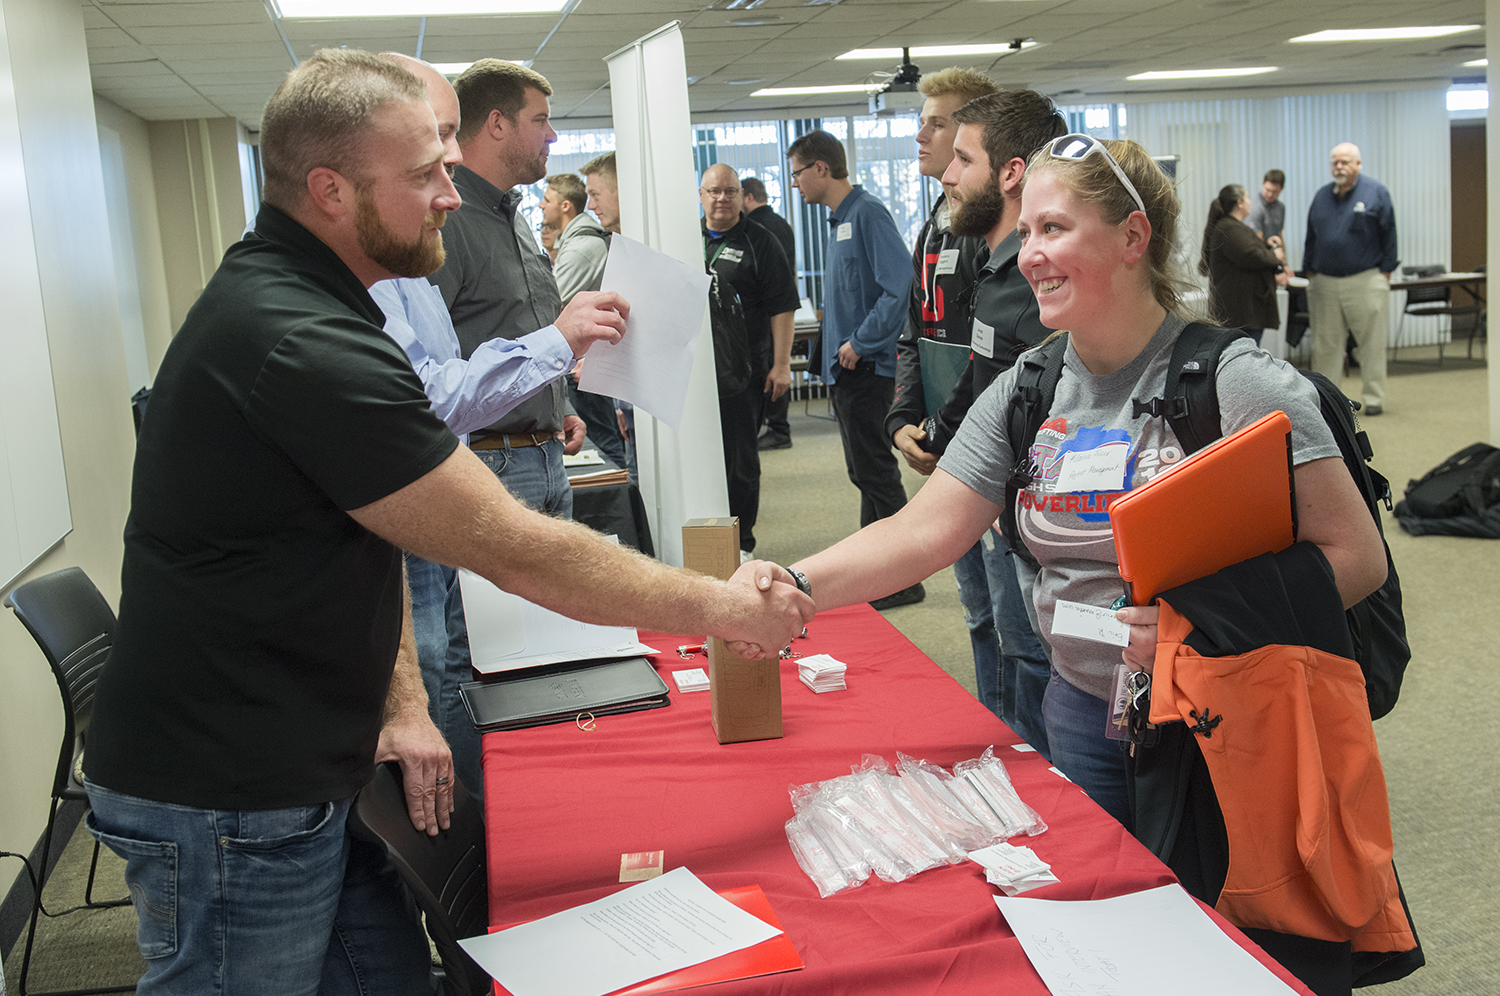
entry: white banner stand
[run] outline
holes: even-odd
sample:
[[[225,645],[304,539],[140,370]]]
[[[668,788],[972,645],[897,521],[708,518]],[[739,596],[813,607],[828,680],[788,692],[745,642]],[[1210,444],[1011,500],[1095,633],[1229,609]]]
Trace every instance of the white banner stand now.
[[[697,189],[689,138],[691,133],[684,47],[676,20],[608,56],[612,100],[622,233],[699,269],[705,264],[696,202],[688,193]],[[675,431],[636,407],[634,429],[641,488],[658,557],[669,564],[682,565],[681,525],[688,519],[729,515],[712,336],[705,314],[680,431]]]

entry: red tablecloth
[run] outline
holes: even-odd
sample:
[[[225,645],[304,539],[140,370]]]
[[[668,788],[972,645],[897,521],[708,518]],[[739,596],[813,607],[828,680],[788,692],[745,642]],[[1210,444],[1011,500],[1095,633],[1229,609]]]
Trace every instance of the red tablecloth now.
[[[820,996],[936,993],[1043,994],[1047,991],[991,899],[997,893],[974,863],[941,867],[892,885],[878,880],[824,899],[794,861],[783,827],[792,814],[787,787],[846,774],[868,751],[895,763],[896,750],[949,767],[995,745],[1022,797],[1040,813],[1051,829],[1036,837],[1012,841],[1032,847],[1062,881],[1025,895],[1062,901],[1105,898],[1174,882],[1172,872],[1035,753],[1010,750],[1018,738],[868,605],[821,613],[794,647],[805,654],[828,653],[848,664],[848,690],[818,695],[799,682],[795,661],[782,661],[783,739],[719,746],[710,727],[708,692],[677,694],[669,671],[707,665],[704,656],[681,662],[673,648],[700,638],[641,633],[642,641],[661,650],[655,664],[674,693],[666,709],[599,718],[590,733],[568,724],[491,734],[484,739],[490,916],[495,925],[529,920],[601,898],[623,887],[618,881],[621,853],[664,850],[667,870],[684,865],[714,889],[759,884],[806,964],[805,970],[698,989],[705,994],[802,993]],[[1301,993],[1309,992],[1225,921],[1219,925]],[[1121,924],[1121,930],[1149,929],[1149,925]]]

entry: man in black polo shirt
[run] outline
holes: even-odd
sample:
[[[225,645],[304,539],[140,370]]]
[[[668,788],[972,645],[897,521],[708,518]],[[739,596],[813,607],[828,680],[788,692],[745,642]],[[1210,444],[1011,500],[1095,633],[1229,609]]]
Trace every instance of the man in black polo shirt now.
[[[521,506],[433,414],[418,378],[365,288],[381,279],[426,275],[443,260],[439,227],[460,201],[443,167],[443,145],[421,81],[403,68],[358,50],[323,50],[292,71],[266,108],[261,131],[267,197],[252,234],[229,250],[165,355],[138,443],[115,644],[98,686],[85,764],[92,833],[127,860],[126,877],[140,919],[138,941],[148,966],[142,993],[410,993],[426,991],[429,951],[400,887],[373,848],[362,848],[344,835],[350,801],[381,759],[401,761],[413,824],[435,835],[451,813],[452,759],[427,714],[402,587],[400,548],[476,571],[511,591],[587,621],[717,633],[773,654],[811,615],[811,605],[778,569],[755,563],[724,584],[669,568],[617,547],[581,526],[544,517]]]
[[[769,231],[782,246],[792,271],[795,285],[796,269],[795,236],[790,224],[769,205],[766,188],[762,180],[753,176],[741,178],[742,211],[745,218]],[[790,396],[789,391],[765,405],[764,430],[758,438],[758,449],[788,449],[792,444],[788,419]]]
[[[700,185],[705,259],[709,267],[738,294],[744,313],[751,361],[750,384],[743,392],[719,399],[730,513],[740,518],[740,545],[745,554],[755,549],[754,527],[759,506],[760,470],[756,436],[765,404],[783,397],[790,384],[790,352],[793,334],[793,316],[798,304],[794,278],[785,253],[769,231],[743,217],[740,185],[735,171],[723,163],[705,169]]]
[[[1016,263],[1021,241],[1015,230],[1020,211],[1020,186],[1028,159],[1048,141],[1067,130],[1049,98],[1030,90],[1008,90],[973,100],[954,112],[954,156],[942,179],[955,206],[950,226],[956,234],[982,237],[991,252],[975,283],[970,341],[971,361],[942,411],[957,413],[957,421],[940,420],[923,444],[935,453],[942,453],[974,400],[1027,349],[1045,339],[1051,331],[1041,324],[1035,297]],[[997,681],[991,685],[999,700],[985,702],[1011,728],[1045,755],[1049,750],[1040,706],[1050,674],[1050,662],[1032,624],[1030,600],[1017,579],[1018,558],[1010,556],[1006,540],[991,528],[979,543],[984,570],[970,574],[968,584],[984,587],[993,612],[999,651]]]

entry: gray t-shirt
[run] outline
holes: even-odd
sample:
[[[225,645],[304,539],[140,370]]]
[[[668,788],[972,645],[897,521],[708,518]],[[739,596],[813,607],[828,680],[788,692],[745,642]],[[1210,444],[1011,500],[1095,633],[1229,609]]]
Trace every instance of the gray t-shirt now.
[[[1180,444],[1164,419],[1132,415],[1132,398],[1145,401],[1162,395],[1172,347],[1187,322],[1170,313],[1144,350],[1124,368],[1105,376],[1090,374],[1070,342],[1052,408],[1031,449],[1031,460],[1043,471],[1017,499],[1017,528],[1041,567],[1033,592],[1040,625],[1051,645],[1053,666],[1070,683],[1096,697],[1107,698],[1119,647],[1051,634],[1053,614],[1058,599],[1109,607],[1124,593],[1106,507],[1112,499],[1137,487],[1184,458]],[[1340,451],[1320,413],[1316,390],[1295,369],[1258,348],[1251,339],[1239,339],[1223,350],[1217,373],[1222,432],[1227,435],[1278,409],[1286,412],[1291,422],[1294,464],[1340,455]],[[1020,363],[996,379],[971,409],[938,466],[988,500],[1001,505],[1014,459],[1005,426],[1005,411]],[[1126,444],[1125,488],[1119,492],[1066,492],[1057,486],[1064,454]],[[1195,509],[1184,514],[1212,514],[1212,509]]]
[[[1260,232],[1263,239],[1282,235],[1285,216],[1285,205],[1281,200],[1267,203],[1261,195],[1257,194],[1253,196],[1251,210],[1243,222],[1253,231]]]

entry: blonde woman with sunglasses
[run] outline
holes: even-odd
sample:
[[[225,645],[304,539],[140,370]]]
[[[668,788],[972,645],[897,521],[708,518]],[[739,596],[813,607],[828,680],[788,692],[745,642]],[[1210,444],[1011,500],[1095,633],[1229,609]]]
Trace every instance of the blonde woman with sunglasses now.
[[[1029,453],[1036,477],[1016,498],[1020,538],[1039,563],[1031,584],[1038,629],[1050,644],[1053,671],[1043,708],[1053,763],[1126,827],[1133,823],[1127,795],[1124,743],[1105,736],[1111,678],[1121,660],[1132,670],[1151,670],[1155,650],[1157,610],[1154,606],[1119,608],[1117,618],[1130,626],[1128,647],[1054,634],[1053,620],[1060,601],[1113,608],[1123,594],[1107,512],[1108,501],[1141,485],[1182,458],[1181,446],[1164,420],[1133,413],[1132,402],[1162,395],[1171,348],[1188,321],[1180,297],[1183,282],[1172,266],[1180,207],[1171,183],[1140,145],[1069,134],[1041,149],[1026,168],[1019,228],[1023,243],[1018,262],[1036,296],[1043,325],[1069,332],[1064,364],[1049,416]],[[790,568],[821,609],[871,600],[920,580],[956,560],[997,519],[1015,459],[1005,423],[1019,362],[979,398],[933,475],[906,508]],[[1315,390],[1294,369],[1242,339],[1224,349],[1216,376],[1223,432],[1230,433],[1279,408],[1292,419],[1299,538],[1316,543],[1328,561],[1346,607],[1378,588],[1386,573],[1382,545],[1321,415]],[[1071,453],[1091,453],[1094,473],[1079,474],[1062,458]],[[1213,514],[1211,509],[1184,509],[1183,515]]]

